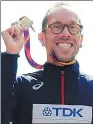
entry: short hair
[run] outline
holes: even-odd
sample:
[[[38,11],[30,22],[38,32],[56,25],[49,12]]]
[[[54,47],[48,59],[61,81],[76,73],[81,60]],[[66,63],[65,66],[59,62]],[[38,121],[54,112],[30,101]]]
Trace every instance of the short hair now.
[[[42,24],[42,31],[45,32],[45,28],[47,24],[47,17],[51,14],[54,9],[66,8],[70,8],[71,9],[69,5],[66,3],[61,3],[63,2],[60,3],[56,3],[54,6],[49,9],[48,10],[43,19]],[[81,23],[81,21],[79,17],[78,16],[78,21],[80,25]]]

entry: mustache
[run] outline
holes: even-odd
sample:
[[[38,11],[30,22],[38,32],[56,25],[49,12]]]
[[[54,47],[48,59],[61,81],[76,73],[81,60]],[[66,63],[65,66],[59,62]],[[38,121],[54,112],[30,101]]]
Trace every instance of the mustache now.
[[[53,40],[53,42],[60,41],[74,41],[76,40],[70,37],[55,37]]]

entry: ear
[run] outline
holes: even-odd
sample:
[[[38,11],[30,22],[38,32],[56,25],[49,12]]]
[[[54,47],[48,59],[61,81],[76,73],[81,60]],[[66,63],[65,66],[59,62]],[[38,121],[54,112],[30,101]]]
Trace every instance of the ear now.
[[[79,44],[81,49],[82,46],[83,36],[83,35],[84,34],[81,34]]]
[[[45,34],[46,33],[42,32],[38,34],[38,38],[42,45],[42,46],[46,46],[46,41]]]

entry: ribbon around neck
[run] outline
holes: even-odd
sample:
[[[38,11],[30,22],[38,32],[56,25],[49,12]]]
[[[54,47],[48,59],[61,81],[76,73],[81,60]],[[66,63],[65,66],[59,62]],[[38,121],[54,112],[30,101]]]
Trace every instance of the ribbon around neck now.
[[[30,39],[29,28],[28,28],[24,30],[24,42],[25,42],[24,46],[24,50],[26,58],[29,64],[33,67],[37,69],[42,69],[43,67],[43,65],[41,65],[35,62],[32,58],[30,50]]]

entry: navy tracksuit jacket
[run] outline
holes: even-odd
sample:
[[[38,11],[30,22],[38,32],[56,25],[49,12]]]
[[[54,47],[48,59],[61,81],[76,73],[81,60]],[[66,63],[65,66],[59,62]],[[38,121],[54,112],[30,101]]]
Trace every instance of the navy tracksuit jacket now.
[[[59,104],[78,105],[83,105],[92,106],[93,109],[93,78],[90,77],[81,73],[79,67],[77,60],[75,64],[63,67],[59,67],[51,64],[49,63],[45,63],[43,70],[39,71],[33,73],[23,74],[16,79],[17,63],[18,55],[11,55],[4,53],[2,53],[2,63],[1,61],[2,67],[1,73],[2,93],[2,124],[8,124],[12,119],[12,124],[31,124],[32,122],[32,105],[35,104]]]

